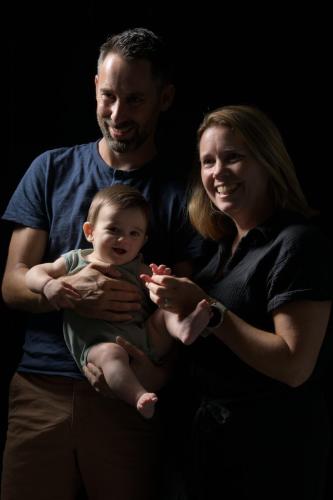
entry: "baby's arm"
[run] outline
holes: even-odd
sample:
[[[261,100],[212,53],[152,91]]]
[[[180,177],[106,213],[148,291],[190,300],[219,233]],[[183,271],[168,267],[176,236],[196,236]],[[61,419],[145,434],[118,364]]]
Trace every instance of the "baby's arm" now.
[[[71,299],[76,298],[80,298],[80,294],[70,284],[56,279],[65,275],[67,271],[64,257],[60,257],[52,263],[45,263],[34,266],[27,272],[25,277],[28,288],[33,292],[44,295],[55,309],[66,308],[71,308],[73,307]]]

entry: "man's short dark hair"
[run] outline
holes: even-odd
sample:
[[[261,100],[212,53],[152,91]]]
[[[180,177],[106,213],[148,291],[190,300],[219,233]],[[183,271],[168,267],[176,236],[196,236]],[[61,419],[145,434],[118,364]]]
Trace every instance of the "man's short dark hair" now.
[[[168,82],[172,80],[172,65],[168,51],[162,38],[146,28],[133,28],[114,35],[107,39],[105,43],[101,46],[98,62],[98,66],[103,62],[109,53],[114,53],[118,54],[125,59],[129,61],[142,59],[150,62],[153,76],[158,79],[164,82]]]

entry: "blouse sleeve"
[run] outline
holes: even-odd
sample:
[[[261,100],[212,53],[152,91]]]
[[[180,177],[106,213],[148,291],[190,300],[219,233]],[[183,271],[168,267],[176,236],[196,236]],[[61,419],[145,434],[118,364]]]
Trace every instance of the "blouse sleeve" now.
[[[297,300],[331,300],[333,296],[333,277],[332,266],[333,252],[330,244],[317,228],[309,228],[298,233],[292,238],[287,241],[284,241],[278,258],[273,266],[269,275],[267,293],[268,298],[267,307],[268,313],[286,303]]]

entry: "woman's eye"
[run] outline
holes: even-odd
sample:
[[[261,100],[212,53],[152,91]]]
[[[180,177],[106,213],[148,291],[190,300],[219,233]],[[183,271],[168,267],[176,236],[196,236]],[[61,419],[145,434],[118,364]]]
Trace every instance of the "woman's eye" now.
[[[233,153],[229,155],[228,155],[226,159],[226,162],[231,163],[235,163],[240,161],[243,157],[243,155],[241,155],[238,153]]]
[[[210,158],[206,158],[201,161],[202,166],[207,167],[209,167],[213,165],[214,164],[214,160]]]

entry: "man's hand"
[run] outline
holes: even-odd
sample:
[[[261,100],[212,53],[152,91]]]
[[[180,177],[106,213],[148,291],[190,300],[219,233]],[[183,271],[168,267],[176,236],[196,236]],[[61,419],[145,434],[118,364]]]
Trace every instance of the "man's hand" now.
[[[144,352],[120,336],[119,335],[116,339],[117,344],[123,347],[127,352],[130,358],[130,366],[140,382],[149,392],[155,392],[161,389],[166,383],[171,373],[171,364],[167,363],[162,366],[154,364]]]
[[[54,308],[58,310],[62,308],[73,308],[72,299],[80,299],[80,295],[69,283],[63,282],[59,280],[54,279],[50,279],[43,287],[43,294]]]
[[[102,265],[90,264],[74,275],[58,278],[62,281],[68,283],[80,293],[80,300],[73,299],[74,310],[81,315],[93,318],[103,319],[107,321],[126,321],[132,319],[131,311],[135,311],[141,308],[142,294],[136,286],[122,279],[121,274],[116,268],[111,265]]]
[[[100,368],[92,363],[88,363],[84,368],[83,366],[83,371],[85,375],[89,382],[96,391],[105,397],[112,398],[116,397],[110,388],[107,384],[102,371]]]
[[[144,352],[123,338],[119,336],[116,339],[117,344],[123,347],[130,357],[130,365],[141,384],[150,392],[156,392],[164,386],[170,376],[174,360],[173,357],[171,362],[162,366],[155,365]],[[102,370],[92,363],[88,363],[86,367],[83,370],[86,377],[95,390],[104,396],[113,398],[115,397],[105,380]]]

